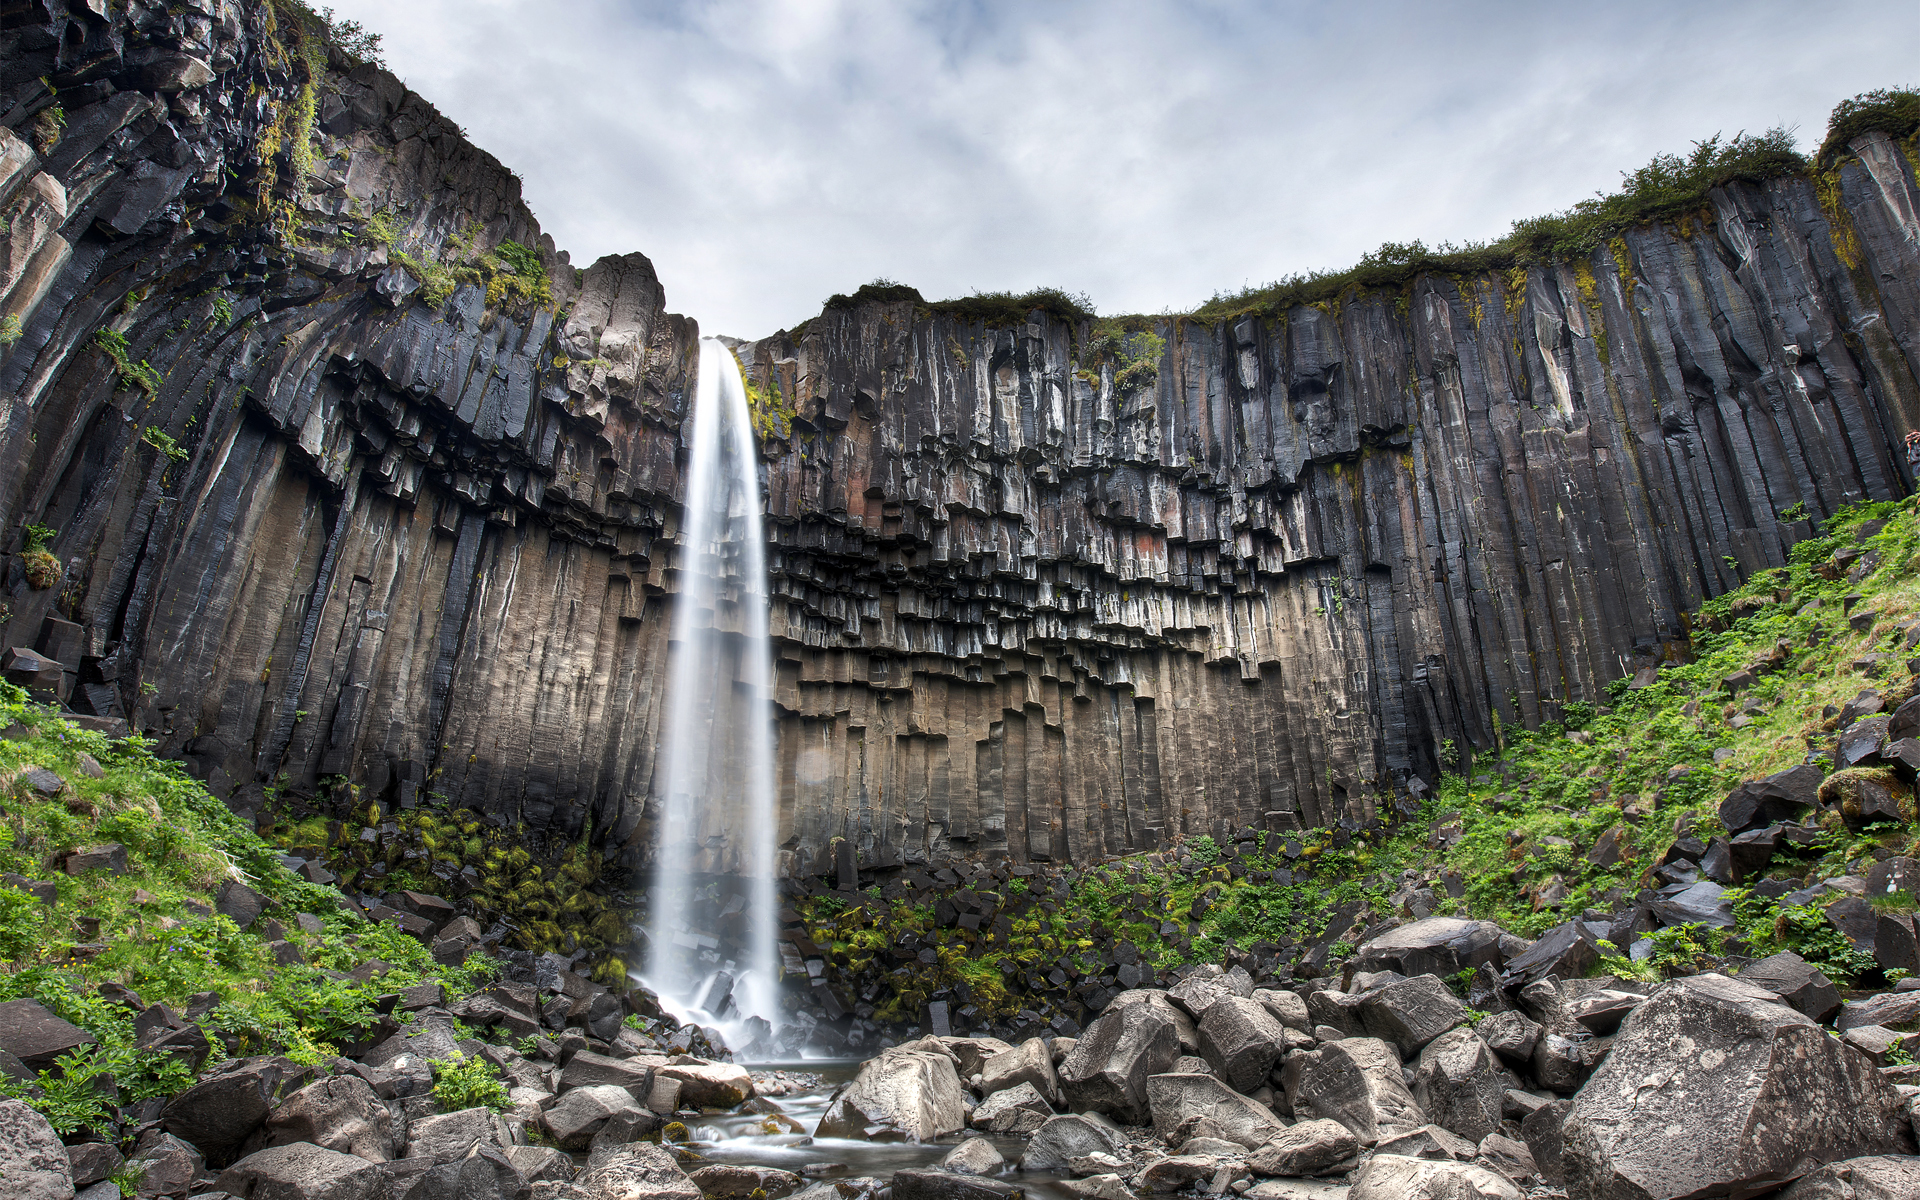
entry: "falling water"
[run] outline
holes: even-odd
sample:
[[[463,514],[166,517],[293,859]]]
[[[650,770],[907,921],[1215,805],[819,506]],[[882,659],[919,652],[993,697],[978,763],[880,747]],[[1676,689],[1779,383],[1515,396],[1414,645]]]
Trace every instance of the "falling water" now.
[[[751,1039],[751,1016],[778,1026],[778,909],[773,872],[777,821],[773,780],[772,679],[764,541],[752,422],[738,364],[731,350],[716,338],[704,338],[700,350],[682,534],[680,588],[674,608],[663,756],[663,811],[652,902],[646,982],[678,1016],[721,1028],[736,1049]],[[746,882],[746,934],[734,959],[709,927],[713,906],[695,901],[718,875],[725,889]]]

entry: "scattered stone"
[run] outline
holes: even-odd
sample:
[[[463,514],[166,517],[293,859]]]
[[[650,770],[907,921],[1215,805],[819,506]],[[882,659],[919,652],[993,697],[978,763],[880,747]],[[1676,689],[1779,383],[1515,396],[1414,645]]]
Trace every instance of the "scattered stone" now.
[[[370,1085],[356,1075],[335,1075],[295,1091],[270,1112],[263,1125],[264,1148],[305,1142],[373,1161],[385,1161],[395,1157],[390,1114]]]
[[[125,874],[128,864],[128,854],[124,845],[117,843],[104,843],[71,852],[66,858],[63,868],[68,875],[78,875],[88,871],[102,870],[116,876]]]
[[[93,1038],[84,1030],[49,1012],[36,1001],[28,999],[0,1003],[0,1049],[12,1055],[31,1071],[50,1070],[59,1056],[84,1045],[92,1044]]]
[[[624,1087],[609,1084],[578,1087],[566,1092],[543,1116],[544,1127],[557,1146],[565,1150],[585,1150],[595,1137],[611,1120],[637,1121],[645,1114],[650,1116]]]
[[[1375,1147],[1376,1154],[1392,1155],[1439,1160],[1470,1161],[1477,1153],[1477,1145],[1473,1142],[1463,1139],[1436,1125],[1429,1124],[1413,1131],[1382,1139]]]
[[[1017,1047],[996,1054],[984,1060],[978,1073],[981,1077],[980,1091],[989,1095],[1024,1084],[1032,1085],[1050,1104],[1057,1105],[1062,1102],[1060,1087],[1049,1049],[1043,1040],[1037,1037],[1026,1040]]]
[[[622,1146],[596,1163],[591,1162],[574,1184],[590,1196],[626,1200],[702,1200],[702,1192],[686,1174],[669,1151],[651,1143],[638,1142]]]
[[[1263,1084],[1272,1068],[1286,1048],[1285,1027],[1264,1005],[1254,999],[1225,995],[1207,1008],[1197,1027],[1203,1056],[1229,1085],[1238,1091],[1249,1092]]]
[[[1094,1114],[1065,1114],[1048,1119],[1030,1140],[1021,1160],[1022,1169],[1030,1171],[1057,1170],[1068,1166],[1074,1158],[1104,1153],[1118,1156],[1124,1152],[1126,1137],[1120,1129]]]
[[[779,1200],[799,1189],[802,1183],[800,1175],[774,1168],[732,1164],[715,1164],[692,1171],[689,1178],[708,1200]],[[984,1139],[969,1139],[987,1144]]]
[[[994,1093],[974,1108],[968,1118],[969,1127],[991,1133],[1023,1135],[1032,1133],[1054,1114],[1054,1110],[1031,1083],[1023,1083],[1015,1087]]]
[[[1359,1011],[1366,1035],[1394,1044],[1403,1058],[1412,1056],[1433,1039],[1463,1023],[1466,1018],[1465,1008],[1438,977],[1428,974],[1404,980],[1366,993],[1360,997]]]
[[[1529,1063],[1544,1031],[1539,1024],[1518,1011],[1511,1010],[1490,1015],[1481,1022],[1476,1030],[1490,1049],[1508,1061],[1518,1064]]]
[[[892,1194],[895,1200],[1010,1200],[1021,1193],[1010,1185],[996,1180],[938,1170],[900,1170],[892,1176]]]
[[[1822,972],[1791,951],[1785,951],[1753,963],[1740,971],[1738,978],[1743,982],[1770,991],[1814,1021],[1824,1023],[1842,1006],[1838,990]]]
[[[1776,1196],[1774,1200],[1911,1200],[1920,1194],[1920,1158],[1904,1156],[1869,1156],[1849,1159],[1823,1165],[1803,1176]]]

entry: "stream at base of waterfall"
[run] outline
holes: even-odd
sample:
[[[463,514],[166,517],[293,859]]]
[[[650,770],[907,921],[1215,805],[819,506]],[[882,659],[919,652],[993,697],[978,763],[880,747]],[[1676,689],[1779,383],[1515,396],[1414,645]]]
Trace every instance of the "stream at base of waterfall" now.
[[[642,981],[677,1018],[717,1029],[743,1059],[766,1059],[780,1050],[778,897],[774,875],[777,831],[769,603],[758,457],[746,391],[733,352],[721,339],[709,337],[700,342],[697,391],[684,439],[687,471],[674,605],[659,785],[649,803],[658,838],[646,929],[637,931],[646,950]]]

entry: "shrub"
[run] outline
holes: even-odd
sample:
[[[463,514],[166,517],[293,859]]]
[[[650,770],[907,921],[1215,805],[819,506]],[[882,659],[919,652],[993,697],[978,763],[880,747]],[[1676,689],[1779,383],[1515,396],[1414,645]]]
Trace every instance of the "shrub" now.
[[[433,1094],[443,1112],[486,1106],[499,1112],[510,1104],[507,1087],[496,1077],[493,1065],[483,1058],[475,1056],[452,1060],[431,1060],[430,1065],[435,1080]]]
[[[1898,139],[1909,137],[1920,127],[1920,90],[1900,88],[1873,90],[1839,102],[1830,115],[1828,133],[1815,157],[1822,166],[1830,166],[1854,138],[1869,131],[1883,131]]]

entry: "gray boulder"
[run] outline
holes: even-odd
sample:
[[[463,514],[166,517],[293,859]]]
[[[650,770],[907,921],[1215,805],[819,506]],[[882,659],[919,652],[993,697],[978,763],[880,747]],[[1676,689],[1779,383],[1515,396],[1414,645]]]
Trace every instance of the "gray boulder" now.
[[[1529,1146],[1522,1142],[1494,1133],[1482,1139],[1477,1148],[1478,1159],[1518,1185],[1540,1176]]]
[[[552,1146],[515,1145],[506,1149],[505,1154],[522,1178],[530,1184],[545,1182],[567,1183],[573,1179],[577,1168],[570,1155]]]
[[[1466,1009],[1438,977],[1429,974],[1406,979],[1366,993],[1360,997],[1359,1014],[1366,1035],[1392,1043],[1403,1057],[1411,1057],[1430,1041],[1465,1022]]]
[[[1560,1186],[1565,1182],[1564,1153],[1565,1122],[1574,1102],[1563,1099],[1558,1099],[1536,1107],[1521,1119],[1521,1132],[1541,1176],[1549,1185]]]
[[[1229,994],[1220,998],[1207,1008],[1198,1029],[1203,1056],[1236,1091],[1249,1092],[1261,1086],[1286,1048],[1285,1027],[1258,1001]]]
[[[1463,1027],[1447,1031],[1420,1052],[1412,1094],[1432,1123],[1477,1144],[1484,1137],[1499,1130],[1503,1114],[1505,1082],[1493,1052],[1474,1030]]]
[[[1359,1142],[1346,1126],[1330,1119],[1315,1119],[1300,1122],[1277,1133],[1247,1159],[1248,1168],[1259,1174],[1274,1176],[1305,1176],[1319,1174],[1347,1161],[1359,1153]]]
[[[1293,1103],[1296,1115],[1334,1119],[1348,1128],[1366,1147],[1397,1133],[1410,1131],[1428,1123],[1425,1114],[1408,1089],[1402,1075],[1400,1057],[1387,1042],[1370,1038],[1348,1038],[1325,1045],[1312,1069],[1303,1076]]]
[[[1036,1036],[1016,1047],[989,1057],[982,1063],[979,1073],[982,1080],[980,1089],[983,1094],[989,1095],[1024,1084],[1032,1085],[1051,1104],[1058,1105],[1062,1100],[1059,1082],[1047,1044]]]
[[[24,1200],[73,1200],[75,1189],[67,1149],[43,1116],[18,1099],[0,1101],[0,1180],[4,1180],[9,1194]]]
[[[1045,1122],[1028,1143],[1021,1163],[1023,1170],[1059,1170],[1068,1166],[1073,1159],[1096,1154],[1117,1155],[1123,1153],[1126,1142],[1125,1134],[1111,1123],[1093,1114],[1069,1114],[1054,1117]]]
[[[1920,1157],[1894,1156],[1870,1156],[1850,1159],[1827,1164],[1803,1176],[1777,1195],[1776,1200],[1912,1200],[1920,1195]]]
[[[1149,1077],[1147,1087],[1150,1116],[1156,1133],[1164,1139],[1193,1118],[1206,1118],[1214,1122],[1218,1135],[1251,1150],[1264,1144],[1285,1125],[1270,1109],[1232,1090],[1212,1075],[1167,1073]]]
[[[1393,1155],[1440,1160],[1470,1161],[1477,1153],[1477,1145],[1433,1124],[1427,1124],[1413,1131],[1396,1134],[1389,1138],[1384,1138],[1373,1148],[1376,1155]]]
[[[1311,1033],[1312,1023],[1305,1001],[1295,992],[1275,989],[1259,989],[1251,997],[1259,1002],[1286,1028],[1303,1033]]]
[[[974,1108],[968,1117],[968,1125],[977,1130],[999,1134],[1029,1135],[1054,1114],[1054,1110],[1031,1083],[1023,1083],[1015,1087],[996,1092]]]
[[[297,1090],[311,1079],[313,1072],[281,1057],[261,1057],[232,1061],[211,1072],[168,1102],[162,1113],[162,1127],[198,1148],[211,1166],[219,1167],[234,1161],[245,1144],[262,1125],[281,1097]]]
[[[1111,1000],[1103,1015],[1137,1004],[1147,1004],[1173,1022],[1181,1053],[1198,1055],[1200,1051],[1196,1024],[1184,1010],[1169,1000],[1167,991],[1149,988],[1140,988],[1122,992]]]
[[[569,1058],[559,1080],[561,1092],[582,1086],[611,1085],[624,1087],[643,1105],[651,1092],[654,1070],[647,1066],[581,1049]]]
[[[1500,965],[1502,930],[1492,922],[1446,917],[1431,917],[1398,927],[1365,942],[1357,950],[1354,957],[1355,969],[1368,971],[1391,970],[1409,978],[1426,974],[1448,976],[1486,964]]]
[[[895,1200],[1012,1200],[1023,1193],[1005,1182],[977,1176],[937,1170],[903,1170],[895,1172],[892,1179],[892,1194]]]
[[[955,1057],[957,1072],[962,1079],[970,1079],[981,1072],[986,1059],[1013,1048],[1010,1044],[1000,1039],[991,1037],[963,1037],[949,1036],[936,1039]]]
[[[239,1160],[218,1175],[214,1187],[241,1200],[388,1200],[391,1194],[391,1177],[383,1164],[309,1144],[294,1144],[264,1149]]]
[[[799,1175],[779,1169],[738,1164],[716,1164],[694,1170],[689,1177],[708,1200],[750,1200],[756,1192],[762,1193],[765,1200],[778,1200],[798,1190],[803,1182]]]
[[[492,1110],[483,1106],[420,1118],[411,1122],[408,1131],[407,1157],[432,1159],[438,1163],[465,1157],[477,1147],[503,1147],[512,1143]]]
[[[545,1128],[556,1145],[565,1150],[582,1150],[588,1148],[597,1134],[612,1121],[630,1122],[639,1120],[647,1112],[624,1087],[609,1084],[578,1087],[564,1094],[542,1117]]]
[[[405,1188],[402,1200],[529,1200],[530,1186],[504,1151],[498,1145],[477,1146],[464,1157],[435,1164],[415,1177]],[[394,1194],[399,1194],[398,1179]]]
[[[23,999],[0,1003],[0,1049],[12,1055],[31,1071],[50,1070],[58,1057],[95,1041],[87,1032],[48,1011],[35,1000]]]
[[[1479,1023],[1477,1031],[1491,1050],[1511,1063],[1524,1064],[1530,1061],[1543,1033],[1543,1026],[1516,1010],[1494,1013]]]
[[[1075,1110],[1108,1113],[1128,1124],[1142,1124],[1150,1119],[1145,1083],[1150,1076],[1165,1073],[1179,1056],[1181,1047],[1174,1021],[1163,1008],[1150,1002],[1136,1002],[1112,1006],[1089,1026],[1059,1068],[1059,1078],[1068,1103]]]
[[[1920,991],[1882,993],[1844,1004],[1835,1020],[1835,1027],[1842,1031],[1864,1026],[1875,1025],[1904,1032],[1910,1032],[1920,1028]]]
[[[1607,1058],[1577,1096],[1565,1122],[1563,1164],[1570,1195],[1673,1197],[1718,1194],[1751,1195],[1788,1182],[1816,1164],[1865,1155],[1913,1153],[1913,1137],[1898,1095],[1865,1056],[1829,1037],[1822,1028],[1766,990],[1716,974],[1672,981],[1633,1012]]]
[[[269,1113],[262,1130],[264,1139],[259,1149],[305,1142],[372,1161],[385,1161],[395,1157],[390,1114],[366,1082],[356,1075],[339,1075],[320,1080],[291,1094]]]
[[[986,1137],[974,1136],[965,1139],[939,1160],[938,1165],[941,1169],[971,1175],[993,1175],[1005,1168],[1006,1160]]]
[[[861,1065],[855,1079],[835,1093],[816,1131],[821,1136],[867,1139],[886,1132],[896,1132],[913,1141],[926,1142],[963,1129],[966,1121],[966,1098],[951,1055],[925,1047],[926,1039],[889,1048]]]
[[[671,1152],[657,1145],[641,1142],[623,1146],[616,1152],[589,1166],[574,1183],[588,1195],[613,1200],[703,1200],[701,1191],[682,1169]]]
[[[1471,1163],[1383,1154],[1368,1159],[1353,1176],[1346,1200],[1523,1200],[1524,1194],[1509,1180],[1487,1168]]]

